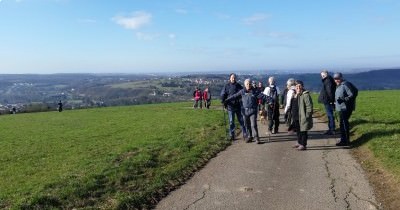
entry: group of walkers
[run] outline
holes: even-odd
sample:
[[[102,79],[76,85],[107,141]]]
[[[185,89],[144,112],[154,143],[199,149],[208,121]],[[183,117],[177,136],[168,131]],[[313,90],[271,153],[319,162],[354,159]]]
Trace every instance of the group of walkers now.
[[[248,79],[244,79],[244,87],[237,82],[237,75],[233,73],[229,77],[229,82],[222,88],[220,96],[222,103],[228,114],[229,124],[229,136],[231,140],[235,140],[235,119],[236,117],[241,127],[244,139],[248,143],[252,142],[261,143],[257,123],[257,117],[265,113],[268,123],[268,128],[267,135],[275,134],[279,132],[280,118],[280,108],[284,109],[284,120],[288,127],[288,133],[297,133],[297,143],[293,147],[299,150],[307,150],[308,131],[313,127],[313,102],[309,91],[305,89],[304,84],[302,81],[291,78],[287,80],[285,90],[281,92],[274,77],[268,77],[268,86],[264,88],[261,81],[257,86]],[[341,73],[335,73],[333,77],[329,75],[328,71],[324,70],[321,72],[322,86],[320,94],[318,98],[318,102],[324,104],[328,119],[328,130],[323,134],[328,135],[335,135],[335,126],[334,109],[339,113],[340,129],[341,138],[337,146],[349,146],[349,119],[355,107],[355,99],[358,90],[351,83],[346,81]],[[195,105],[199,102],[195,101]]]
[[[211,92],[210,92],[208,87],[205,88],[204,91],[201,91],[197,86],[195,90],[193,93],[194,102],[193,107],[195,109],[199,108],[202,109],[203,107],[203,100],[204,102],[204,107],[208,109],[210,109],[209,108],[211,104]]]

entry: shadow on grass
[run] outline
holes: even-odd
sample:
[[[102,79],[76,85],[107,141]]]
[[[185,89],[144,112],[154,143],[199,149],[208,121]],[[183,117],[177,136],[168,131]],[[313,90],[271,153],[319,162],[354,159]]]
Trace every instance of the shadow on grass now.
[[[391,130],[382,130],[369,132],[362,134],[361,135],[361,136],[351,142],[353,147],[358,147],[369,142],[369,141],[379,137],[390,136],[397,134],[400,134],[400,129],[395,129]]]
[[[376,121],[374,120],[370,121],[363,119],[355,119],[357,120],[352,120],[350,123],[351,127],[355,127],[359,125],[366,124],[382,124],[391,125],[400,124],[400,120],[388,121]]]

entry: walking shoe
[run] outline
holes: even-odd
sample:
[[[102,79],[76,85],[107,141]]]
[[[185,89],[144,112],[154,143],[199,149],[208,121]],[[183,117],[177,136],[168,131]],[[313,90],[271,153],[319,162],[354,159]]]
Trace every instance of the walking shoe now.
[[[301,147],[301,145],[297,143],[298,144],[296,144],[291,147],[295,148],[298,148],[300,145]]]
[[[333,131],[329,130],[324,133],[322,134],[325,135],[335,135],[335,132]]]
[[[251,141],[250,138],[245,138],[245,142],[248,143],[252,142]]]
[[[300,145],[297,149],[297,150],[302,151],[306,150],[306,147],[302,145]]]
[[[345,142],[340,142],[336,143],[336,146],[349,146],[349,143]]]

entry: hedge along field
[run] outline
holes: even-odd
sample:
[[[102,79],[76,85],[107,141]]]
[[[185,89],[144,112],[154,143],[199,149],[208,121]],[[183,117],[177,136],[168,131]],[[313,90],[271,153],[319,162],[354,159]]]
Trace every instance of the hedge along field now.
[[[229,144],[225,136],[222,110],[193,110],[190,103],[161,104],[103,108],[57,112],[8,115],[0,117],[0,192],[0,208],[99,208],[114,209],[139,208],[151,206],[158,198],[181,183],[210,158]]]

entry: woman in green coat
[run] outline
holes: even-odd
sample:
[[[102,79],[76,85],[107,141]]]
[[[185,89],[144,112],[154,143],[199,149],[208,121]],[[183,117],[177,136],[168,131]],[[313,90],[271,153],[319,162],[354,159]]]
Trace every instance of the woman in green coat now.
[[[293,101],[292,102],[292,111],[293,123],[297,132],[297,137],[298,143],[293,146],[299,150],[306,150],[307,143],[308,137],[308,132],[313,126],[312,114],[313,112],[313,103],[309,91],[304,90],[304,85],[302,81],[296,81],[296,93]]]

